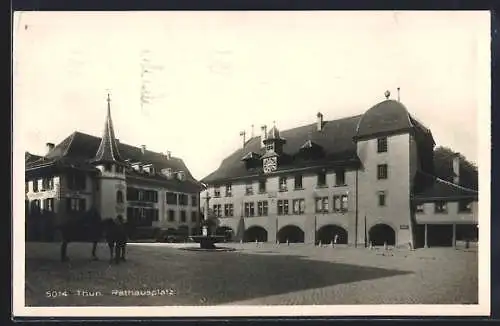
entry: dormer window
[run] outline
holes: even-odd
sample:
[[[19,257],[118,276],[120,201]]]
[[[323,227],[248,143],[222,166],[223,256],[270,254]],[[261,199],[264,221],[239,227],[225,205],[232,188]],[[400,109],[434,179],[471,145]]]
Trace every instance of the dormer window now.
[[[112,164],[110,163],[105,163],[103,167],[104,167],[104,171],[109,172],[113,171],[112,170]]]
[[[172,169],[170,168],[164,168],[166,169],[162,169],[161,172],[163,175],[167,177],[167,179],[171,179],[172,177]]]
[[[185,180],[186,176],[184,171],[179,171],[178,173],[177,171],[177,176],[178,180],[183,181]]]
[[[155,169],[153,165],[151,164],[146,164],[148,165],[144,165],[143,168],[144,172],[145,172],[150,175],[154,175],[155,173]]]

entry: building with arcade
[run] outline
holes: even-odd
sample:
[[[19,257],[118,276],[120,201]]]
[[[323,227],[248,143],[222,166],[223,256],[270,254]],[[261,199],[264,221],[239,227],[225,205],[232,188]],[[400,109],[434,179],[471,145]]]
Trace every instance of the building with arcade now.
[[[458,241],[477,239],[478,209],[478,192],[460,185],[460,165],[458,157],[453,159],[454,182],[447,181],[434,176],[433,161],[435,143],[431,131],[415,118],[400,101],[390,99],[390,93],[386,91],[386,99],[358,115],[327,121],[318,113],[313,123],[282,131],[275,127],[262,126],[261,135],[242,142],[242,146],[222,160],[220,166],[201,181],[207,185],[210,211],[218,218],[219,229],[229,234],[236,241],[332,243],[356,246],[380,245],[413,247],[440,246],[454,246]]]

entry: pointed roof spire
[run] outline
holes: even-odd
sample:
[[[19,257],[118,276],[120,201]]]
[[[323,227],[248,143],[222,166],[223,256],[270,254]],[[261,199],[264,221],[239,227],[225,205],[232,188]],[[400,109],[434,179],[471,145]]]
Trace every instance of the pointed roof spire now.
[[[115,136],[111,116],[110,101],[110,95],[108,92],[107,97],[107,112],[105,124],[102,136],[100,145],[93,160],[94,163],[103,162],[109,162],[122,163],[124,162],[120,156]]]

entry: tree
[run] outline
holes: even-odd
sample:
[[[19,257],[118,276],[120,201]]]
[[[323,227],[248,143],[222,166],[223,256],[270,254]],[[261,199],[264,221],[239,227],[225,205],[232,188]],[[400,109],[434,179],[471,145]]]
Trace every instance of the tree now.
[[[462,155],[453,151],[452,149],[443,146],[435,147],[434,154],[434,174],[441,179],[453,182],[454,173],[453,172],[453,159],[455,155],[458,155],[460,162],[460,169],[459,184],[464,187],[470,188],[476,190],[478,189],[478,169],[475,163],[469,161]]]

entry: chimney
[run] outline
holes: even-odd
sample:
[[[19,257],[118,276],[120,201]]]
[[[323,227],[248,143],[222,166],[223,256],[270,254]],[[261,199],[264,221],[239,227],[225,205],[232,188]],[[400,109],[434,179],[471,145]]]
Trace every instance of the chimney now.
[[[264,148],[265,146],[264,141],[267,137],[267,127],[268,126],[264,125],[262,126],[261,127],[261,148]]]
[[[46,145],[47,153],[48,153],[53,150],[55,146],[54,143],[46,143]]]
[[[245,131],[241,131],[240,134],[241,138],[242,136],[243,142],[243,148],[245,145],[246,139],[246,135]]]
[[[317,131],[321,131],[323,126],[323,114],[320,112],[318,112],[317,115]]]
[[[460,157],[458,153],[456,153],[453,158],[453,183],[454,183],[458,185],[460,181]]]
[[[166,158],[169,160],[171,157],[171,153],[172,152],[168,151],[166,153]]]
[[[146,149],[146,145],[141,145],[141,153],[144,154],[145,154]]]

